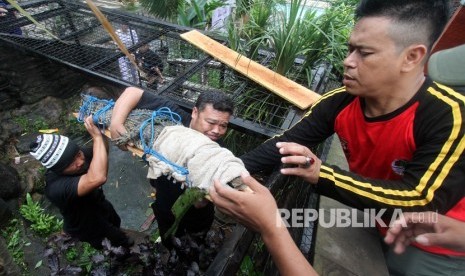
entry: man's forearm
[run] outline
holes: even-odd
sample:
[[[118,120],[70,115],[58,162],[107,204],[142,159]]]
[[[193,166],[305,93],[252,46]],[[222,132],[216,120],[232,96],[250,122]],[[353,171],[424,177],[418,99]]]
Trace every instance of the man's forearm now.
[[[92,175],[97,179],[106,179],[108,171],[108,147],[104,137],[102,136],[98,136],[93,138],[93,157],[91,162],[89,168],[88,174]]]
[[[274,230],[267,234],[263,234],[262,237],[264,242],[268,249],[281,275],[317,275],[316,271],[312,267],[293,241],[287,229],[283,226],[272,229]]]
[[[108,153],[103,136],[93,137],[93,155],[92,160],[89,165],[89,169],[87,170],[86,174],[82,175],[79,181],[78,186],[78,195],[82,196],[87,194],[99,187],[103,185],[107,181],[108,165]]]
[[[136,107],[143,94],[143,90],[133,87],[128,87],[121,95],[116,102],[112,113],[111,124],[123,124],[131,111]]]

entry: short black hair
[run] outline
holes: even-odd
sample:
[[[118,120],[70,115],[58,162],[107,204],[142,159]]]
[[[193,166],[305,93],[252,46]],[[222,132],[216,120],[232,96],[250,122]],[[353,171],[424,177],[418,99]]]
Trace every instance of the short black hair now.
[[[379,16],[391,19],[394,23],[391,33],[394,39],[400,46],[405,47],[415,43],[421,43],[427,46],[429,52],[434,43],[440,36],[449,18],[450,9],[448,0],[361,0],[356,10],[356,19],[360,19],[364,17],[372,17]]]
[[[227,112],[232,115],[234,112],[234,104],[230,97],[224,93],[219,91],[204,91],[199,95],[195,104],[195,107],[200,111],[205,109],[206,105],[211,104],[215,110],[223,112]]]

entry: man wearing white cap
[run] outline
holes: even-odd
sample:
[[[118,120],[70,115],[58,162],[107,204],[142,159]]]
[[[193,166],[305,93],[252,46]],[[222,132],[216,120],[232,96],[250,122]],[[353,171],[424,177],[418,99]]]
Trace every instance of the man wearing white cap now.
[[[108,168],[108,146],[100,131],[94,124],[91,117],[87,117],[84,124],[93,140],[93,147],[81,148],[67,137],[61,135],[47,134],[42,134],[30,145],[31,155],[41,162],[47,169],[46,176],[45,196],[60,210],[64,220],[64,231],[81,241],[90,243],[94,248],[101,249],[103,239],[108,238],[113,246],[129,247],[131,243],[128,237],[120,228],[121,220],[110,202],[106,200],[101,186],[106,183]]]

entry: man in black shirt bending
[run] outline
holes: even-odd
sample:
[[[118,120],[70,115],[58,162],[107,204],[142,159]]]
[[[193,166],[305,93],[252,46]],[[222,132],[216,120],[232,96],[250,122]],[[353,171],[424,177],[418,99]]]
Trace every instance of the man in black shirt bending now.
[[[102,249],[102,242],[105,237],[110,241],[112,246],[122,246],[127,248],[134,244],[120,228],[121,220],[110,202],[106,200],[101,186],[106,184],[108,168],[108,146],[105,139],[98,128],[93,124],[92,117],[87,117],[84,124],[93,141],[93,147],[82,148],[75,144],[72,140],[65,136],[52,134],[40,134],[30,146],[30,154],[39,161],[47,168],[46,177],[45,195],[60,211],[64,220],[64,231],[73,237],[81,241],[90,243],[95,249]]]

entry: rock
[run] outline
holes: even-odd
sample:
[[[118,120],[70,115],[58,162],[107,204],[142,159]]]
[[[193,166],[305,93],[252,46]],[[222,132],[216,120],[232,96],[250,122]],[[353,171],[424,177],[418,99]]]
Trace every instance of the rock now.
[[[10,110],[16,108],[20,106],[20,102],[16,99],[12,98],[8,93],[0,93],[0,111],[6,110]]]
[[[9,220],[12,218],[12,211],[4,200],[0,198],[0,229],[1,229],[8,225]]]
[[[20,185],[20,178],[18,173],[15,169],[8,165],[0,164],[0,198],[6,200],[19,197],[21,192]]]
[[[39,125],[48,126],[51,128],[59,123],[62,117],[62,115],[66,107],[64,102],[62,99],[51,97],[49,96],[33,104],[29,105],[24,105],[20,108],[12,111],[12,116],[15,118],[20,118],[27,121],[30,126],[41,126]],[[27,133],[27,129],[22,131]]]
[[[19,137],[18,141],[16,145],[16,148],[19,154],[23,155],[25,154],[29,154],[30,150],[30,144],[36,140],[37,135],[39,135],[39,133],[28,133]]]
[[[14,105],[14,101],[30,104],[34,103],[47,96],[53,96],[63,98],[67,98],[77,93],[80,87],[85,83],[86,79],[80,74],[72,70],[67,67],[29,53],[23,52],[19,49],[14,49],[6,45],[0,45],[0,52],[2,52],[0,59],[0,69],[8,81],[6,89],[11,99],[4,98],[3,100]]]

